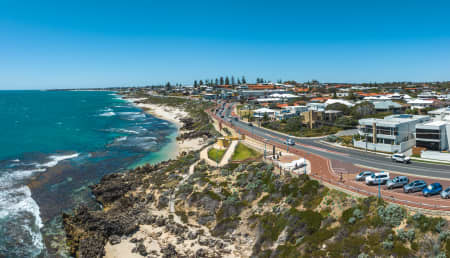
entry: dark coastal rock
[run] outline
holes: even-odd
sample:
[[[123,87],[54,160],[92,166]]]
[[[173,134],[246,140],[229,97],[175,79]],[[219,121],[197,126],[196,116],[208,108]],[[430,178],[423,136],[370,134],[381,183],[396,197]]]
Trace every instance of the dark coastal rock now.
[[[197,222],[201,225],[203,225],[207,224],[207,223],[215,220],[215,216],[211,215],[202,215],[197,218]]]
[[[148,253],[143,243],[140,243],[137,248],[138,253],[143,256],[144,256],[144,257],[148,255]]]
[[[207,257],[208,255],[208,253],[205,249],[201,248],[197,250],[195,254],[195,257]]]
[[[115,245],[120,243],[121,242],[121,238],[120,237],[116,235],[113,235],[109,237],[109,242],[110,240],[111,245]]]
[[[175,248],[176,247],[171,244],[168,244],[168,246],[161,249],[161,251],[163,255],[163,257],[177,257],[177,253],[178,254]]]
[[[160,196],[158,200],[158,206],[156,206],[160,209],[168,207],[170,195],[171,194],[170,191],[166,191],[164,192],[160,195]]]
[[[188,239],[193,240],[197,238],[198,234],[197,232],[190,231],[188,234]]]

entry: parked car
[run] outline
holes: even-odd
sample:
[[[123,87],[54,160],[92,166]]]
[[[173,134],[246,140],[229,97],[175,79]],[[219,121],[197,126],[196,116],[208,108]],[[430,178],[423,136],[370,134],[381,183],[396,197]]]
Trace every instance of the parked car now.
[[[441,190],[440,196],[445,199],[446,199],[450,198],[450,187],[446,189],[442,191]]]
[[[389,173],[387,172],[380,172],[378,173],[374,173],[373,175],[365,177],[365,181],[367,185],[372,185],[385,184],[389,179]]]
[[[371,176],[375,173],[371,171],[363,171],[356,175],[355,180],[358,181],[364,181],[366,177]]]
[[[254,125],[250,122],[249,121],[248,126],[252,126]]]
[[[405,186],[404,185],[409,183],[409,179],[405,176],[397,176],[390,180],[386,183],[387,189],[392,189],[397,188]]]
[[[432,183],[422,190],[423,195],[426,197],[438,194],[442,191],[442,185],[439,183]]]
[[[426,182],[422,180],[416,180],[412,182],[403,186],[403,191],[406,193],[410,193],[414,192],[421,191],[427,186]]]
[[[290,146],[295,145],[295,142],[291,139],[290,139],[288,138],[285,142],[286,145],[292,145]]]
[[[403,154],[394,154],[391,156],[391,160],[394,162],[409,163],[410,163],[410,157],[407,156]]]

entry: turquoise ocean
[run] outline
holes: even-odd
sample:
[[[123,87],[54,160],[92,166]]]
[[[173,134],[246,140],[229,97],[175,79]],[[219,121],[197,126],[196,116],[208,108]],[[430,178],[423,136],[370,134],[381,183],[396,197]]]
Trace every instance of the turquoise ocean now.
[[[168,159],[172,155],[177,129],[175,125],[147,114],[121,98],[113,92],[99,91],[0,91],[0,257],[58,257],[67,255],[64,245],[64,233],[62,229],[61,212],[69,212],[78,205],[84,204],[94,208],[98,208],[92,197],[88,186],[99,181],[103,175],[124,170],[145,162],[153,163]]]

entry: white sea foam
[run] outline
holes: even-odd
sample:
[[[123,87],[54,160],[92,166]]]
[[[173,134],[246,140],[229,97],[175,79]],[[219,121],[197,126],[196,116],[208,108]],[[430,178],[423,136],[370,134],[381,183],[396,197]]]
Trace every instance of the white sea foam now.
[[[109,112],[105,112],[101,114],[99,114],[99,116],[108,117],[117,115],[116,114],[116,113],[111,111]]]
[[[111,128],[113,129],[108,129],[107,131],[120,133],[133,134],[139,134],[139,132],[134,130],[125,129],[119,128]]]
[[[76,154],[64,155],[52,155],[48,157],[51,160],[48,162],[43,164],[39,164],[36,166],[40,168],[47,167],[52,167],[56,166],[59,162],[67,159],[71,159],[75,158],[79,156],[79,153],[74,153]]]
[[[34,173],[46,171],[44,169],[36,169],[32,170],[0,171],[0,219],[13,220],[17,224],[17,228],[13,230],[20,230],[20,234],[13,235],[20,238],[12,241],[23,241],[28,238],[31,243],[25,242],[20,244],[28,245],[28,251],[35,253],[39,253],[44,247],[42,236],[39,229],[44,226],[40,217],[40,212],[39,207],[36,202],[32,199],[30,189],[25,185],[17,185],[20,181],[29,177]]]
[[[121,142],[127,140],[127,136],[122,136],[124,137],[120,137],[116,139],[117,142]]]

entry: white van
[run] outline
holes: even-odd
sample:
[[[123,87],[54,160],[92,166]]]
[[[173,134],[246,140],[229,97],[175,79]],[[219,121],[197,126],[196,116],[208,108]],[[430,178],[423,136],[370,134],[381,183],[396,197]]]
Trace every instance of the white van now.
[[[365,181],[367,185],[373,185],[384,184],[390,179],[389,177],[389,173],[387,172],[379,172],[365,178]]]

